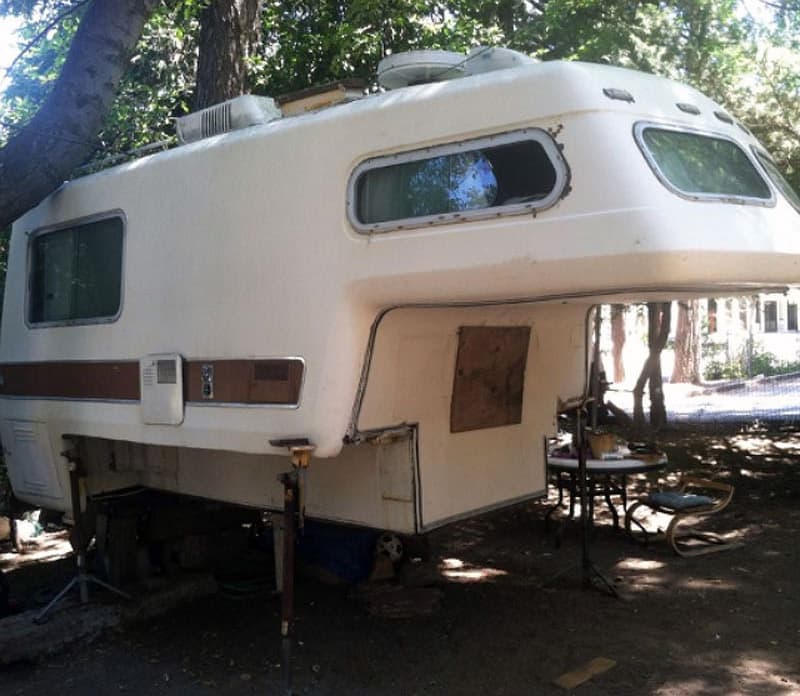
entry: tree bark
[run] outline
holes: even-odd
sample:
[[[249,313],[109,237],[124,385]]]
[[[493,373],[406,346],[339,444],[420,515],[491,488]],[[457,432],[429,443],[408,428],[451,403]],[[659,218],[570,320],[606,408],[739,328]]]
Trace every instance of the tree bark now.
[[[80,165],[86,162],[96,150],[96,139],[132,52],[156,0],[95,0],[86,10],[71,45],[61,72],[51,92],[35,116],[0,151],[0,229],[4,228],[51,193]]]
[[[666,424],[666,412],[663,391],[663,381],[660,362],[661,354],[666,344],[669,334],[671,321],[671,303],[648,303],[648,343],[649,353],[633,390],[634,400],[634,423],[636,427],[643,427],[645,422],[643,407],[643,398],[645,386],[649,383],[650,409],[650,424],[653,429],[657,429]]]
[[[195,99],[195,109],[202,109],[246,93],[248,89],[247,62],[260,38],[262,0],[214,0],[202,11]]]
[[[672,383],[683,383],[700,384],[700,371],[699,367],[700,353],[699,309],[697,299],[678,302],[678,313],[675,338],[675,359],[671,379]]]
[[[625,306],[621,304],[613,304],[611,308],[612,360],[613,358],[614,383],[622,383],[625,379],[625,372],[623,358],[623,352],[626,338],[625,329]]]

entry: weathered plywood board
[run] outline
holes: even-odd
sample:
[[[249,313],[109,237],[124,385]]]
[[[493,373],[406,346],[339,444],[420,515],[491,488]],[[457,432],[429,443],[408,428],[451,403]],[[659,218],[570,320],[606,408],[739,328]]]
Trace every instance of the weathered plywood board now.
[[[455,433],[521,423],[525,372],[530,334],[530,326],[462,326],[459,330],[459,340],[451,405],[450,432]]]

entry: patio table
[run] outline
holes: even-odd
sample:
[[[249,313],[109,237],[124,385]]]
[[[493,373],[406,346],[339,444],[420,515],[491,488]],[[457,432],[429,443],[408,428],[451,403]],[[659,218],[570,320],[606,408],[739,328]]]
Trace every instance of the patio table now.
[[[651,473],[662,469],[668,464],[667,457],[663,455],[656,459],[646,460],[630,457],[619,459],[597,459],[591,458],[586,460],[588,484],[589,518],[593,523],[594,517],[594,497],[603,496],[612,514],[614,527],[619,528],[619,515],[611,500],[611,495],[619,495],[622,501],[623,512],[627,512],[627,492],[628,476],[643,473]],[[573,518],[576,497],[580,499],[580,490],[578,476],[578,458],[548,456],[547,461],[548,474],[555,474],[559,495],[558,500],[548,511],[545,516],[546,522],[554,511],[563,504],[564,491],[569,491],[569,517]]]

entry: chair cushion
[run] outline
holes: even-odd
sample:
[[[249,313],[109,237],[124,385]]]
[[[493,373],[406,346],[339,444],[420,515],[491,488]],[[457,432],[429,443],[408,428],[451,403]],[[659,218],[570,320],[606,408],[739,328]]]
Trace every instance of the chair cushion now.
[[[668,491],[651,492],[647,498],[647,502],[661,507],[670,508],[676,510],[682,510],[711,505],[714,501],[709,496]]]

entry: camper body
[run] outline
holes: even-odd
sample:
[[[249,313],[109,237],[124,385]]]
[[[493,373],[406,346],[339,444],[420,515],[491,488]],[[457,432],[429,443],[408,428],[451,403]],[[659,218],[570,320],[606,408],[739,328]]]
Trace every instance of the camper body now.
[[[82,439],[89,495],[141,486],[267,509],[283,505],[277,475],[289,466],[280,439],[306,438],[317,446],[307,479],[306,512],[314,517],[413,534],[473,513],[543,494],[546,485],[543,437],[554,433],[557,403],[585,393],[587,365],[586,313],[595,302],[752,292],[797,281],[800,256],[800,220],[756,140],[701,93],[666,79],[608,67],[557,61],[410,87],[204,139],[67,183],[14,225],[0,339],[0,431],[14,491],[30,504],[70,511],[64,435]],[[683,140],[747,172],[731,172],[741,190],[732,195],[686,189],[668,150]],[[81,288],[75,267],[92,268],[93,254],[106,260]],[[447,202],[422,201],[444,176]],[[73,258],[71,271],[56,259]]]

